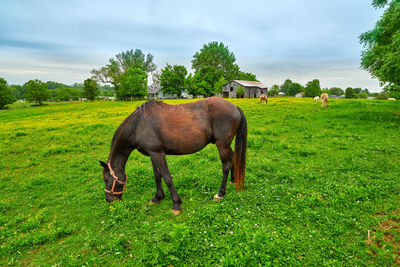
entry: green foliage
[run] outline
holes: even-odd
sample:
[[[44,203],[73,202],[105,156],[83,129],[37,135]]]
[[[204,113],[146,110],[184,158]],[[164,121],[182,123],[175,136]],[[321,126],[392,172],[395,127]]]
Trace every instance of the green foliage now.
[[[82,94],[82,92],[78,89],[70,87],[62,87],[57,90],[57,95],[56,99],[60,101],[67,101],[74,100],[78,100],[79,98]]]
[[[13,103],[16,99],[9,88],[6,80],[0,77],[0,110],[4,109],[7,104],[9,104]]]
[[[303,86],[298,83],[291,83],[288,90],[288,95],[294,96],[295,95],[298,93],[303,91],[304,90]]]
[[[238,86],[240,87],[237,87],[236,94],[237,92],[238,97],[243,97],[243,96],[245,92],[244,88],[242,86]]]
[[[50,91],[46,88],[46,84],[41,81],[37,79],[33,80],[31,80],[24,84],[24,88],[25,86],[27,88],[26,97],[28,101],[32,101],[36,102],[40,105],[43,105],[43,101],[47,101],[50,97]]]
[[[239,74],[237,78],[234,78],[238,80],[253,81],[258,81],[256,77],[257,76],[251,73],[239,71]]]
[[[390,0],[373,0],[372,3],[372,5],[376,8],[381,8],[385,6]]]
[[[142,98],[148,95],[147,88],[147,73],[139,68],[128,68],[121,82],[120,88],[117,92],[117,98],[125,100],[131,100],[134,98]]]
[[[187,85],[188,93],[193,95],[195,97],[201,95],[206,96],[214,94],[214,90],[212,86],[203,78],[209,77],[211,76],[207,76],[202,78],[200,74],[198,73],[193,74],[195,75],[190,74],[188,75],[187,80]]]
[[[150,54],[144,55],[140,49],[136,49],[135,51],[131,50],[117,54],[115,59],[113,58],[109,60],[109,64],[97,70],[95,68],[90,72],[93,74],[93,78],[102,83],[106,84],[108,83],[113,85],[116,92],[117,96],[125,95],[126,92],[118,92],[120,86],[122,82],[126,82],[126,73],[129,68],[139,68],[147,74],[151,73],[156,70],[156,66],[153,62],[154,57]],[[127,90],[125,88],[121,90]]]
[[[289,90],[290,87],[293,82],[289,79],[286,79],[282,85],[280,87],[280,92],[284,92],[282,93],[288,94]]]
[[[52,81],[47,81],[45,84],[46,88],[50,90],[62,88],[68,87],[70,87],[66,85],[58,82]]]
[[[219,91],[215,89],[215,85],[222,77],[228,81],[235,80],[242,80],[257,81],[256,76],[250,73],[242,72],[237,64],[235,64],[236,59],[233,53],[229,51],[228,46],[226,46],[221,42],[211,42],[202,46],[204,47],[193,56],[192,67],[195,71],[195,74],[193,78],[197,84],[206,91],[204,95],[211,95]]]
[[[359,98],[360,98],[364,99],[368,97],[368,93],[367,93],[363,91],[363,92],[360,93],[356,96]]]
[[[279,85],[275,84],[273,85],[272,85],[270,89],[268,91],[268,96],[274,96],[278,95],[279,91],[279,87],[280,89]]]
[[[307,97],[311,97],[320,96],[321,94],[321,90],[320,83],[318,79],[314,79],[306,84],[305,89],[305,96]]]
[[[388,266],[393,266],[398,253],[399,189],[398,147],[400,118],[397,113],[400,109],[400,102],[352,99],[330,99],[329,108],[321,109],[320,104],[308,98],[270,98],[267,105],[258,105],[256,99],[229,99],[243,110],[248,122],[248,146],[245,190],[238,192],[228,183],[225,199],[219,203],[211,200],[220,187],[222,175],[218,149],[213,144],[192,155],[168,156],[167,160],[176,188],[182,199],[182,213],[175,217],[171,214],[172,203],[167,187],[162,183],[166,197],[160,204],[153,206],[146,205],[156,192],[151,160],[135,150],[126,164],[128,180],[122,201],[109,204],[104,201],[104,186],[98,161],[107,159],[113,134],[122,121],[144,101],[88,102],[49,105],[45,107],[16,109],[0,112],[0,204],[0,266],[85,266],[187,266]],[[168,104],[188,103],[194,100],[166,100]],[[394,227],[385,227],[390,219]]]
[[[388,94],[384,92],[379,93],[376,97],[378,99],[384,100],[388,99]]]
[[[321,90],[321,93],[325,93],[329,95],[331,95],[331,90],[329,88],[325,88]]]
[[[160,80],[160,84],[162,88],[163,93],[174,95],[175,93],[179,99],[182,93],[186,88],[187,83],[186,80],[187,71],[185,67],[180,65],[176,65],[172,66],[168,64],[167,64],[165,68],[161,71]]]
[[[383,88],[384,92],[387,93],[388,97],[393,98],[397,99],[395,100],[400,100],[400,86],[392,85],[388,85]]]
[[[222,93],[222,86],[228,83],[227,79],[226,81],[223,77],[221,77],[218,82],[216,82],[214,86],[215,88],[215,92],[218,93]]]
[[[82,92],[82,96],[88,99],[93,101],[99,94],[99,88],[96,80],[89,78],[84,81],[83,86]]]
[[[10,85],[9,88],[14,96],[15,96],[16,99],[21,99],[25,98],[25,94],[27,90],[26,88],[20,85]]]
[[[355,93],[353,88],[349,87],[347,89],[346,87],[345,94],[345,98],[355,98]]]
[[[214,82],[218,81],[220,77],[224,77],[229,80],[233,79],[237,74],[238,69],[235,63],[236,59],[233,53],[229,51],[228,46],[226,46],[221,42],[211,42],[203,46],[198,53],[197,51],[193,57],[192,64],[192,69],[193,69],[202,76],[211,71],[215,71],[215,77],[213,77]]]
[[[373,29],[360,35],[360,43],[364,44],[365,50],[362,51],[361,64],[361,68],[368,71],[372,77],[379,79],[382,84],[391,84],[400,86],[400,0],[394,0],[388,3],[388,1],[376,0],[372,2],[375,7],[382,7],[388,4],[388,7],[379,21],[378,21]]]
[[[330,87],[330,94],[333,95],[339,96],[344,95],[344,91],[340,88],[336,87],[332,87],[331,89]]]

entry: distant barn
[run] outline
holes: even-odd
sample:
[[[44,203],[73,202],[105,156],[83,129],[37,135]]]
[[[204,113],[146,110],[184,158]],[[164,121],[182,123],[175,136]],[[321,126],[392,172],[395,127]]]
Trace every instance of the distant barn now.
[[[236,98],[240,97],[249,98],[258,98],[263,93],[267,95],[268,95],[268,87],[259,82],[251,81],[233,80],[222,86],[222,97],[225,98]],[[244,95],[242,96],[238,96],[237,93],[237,89],[238,89],[240,85],[244,90]]]

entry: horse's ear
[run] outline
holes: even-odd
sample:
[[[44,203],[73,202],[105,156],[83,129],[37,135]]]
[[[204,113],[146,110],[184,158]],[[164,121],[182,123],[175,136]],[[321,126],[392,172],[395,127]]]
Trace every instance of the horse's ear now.
[[[108,169],[108,165],[104,162],[103,161],[99,161],[101,166],[106,169]]]

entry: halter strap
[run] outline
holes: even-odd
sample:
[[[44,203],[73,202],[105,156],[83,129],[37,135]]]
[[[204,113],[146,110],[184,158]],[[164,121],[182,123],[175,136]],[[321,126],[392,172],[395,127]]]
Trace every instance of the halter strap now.
[[[110,162],[107,163],[111,176],[112,174],[113,180],[113,184],[111,190],[109,190],[105,189],[105,192],[114,195],[121,195],[123,192],[124,191],[127,179],[127,176],[124,182],[119,180],[117,176],[115,174],[112,168],[111,167]],[[115,187],[116,183],[117,182],[123,185],[122,191],[118,192],[114,192]]]

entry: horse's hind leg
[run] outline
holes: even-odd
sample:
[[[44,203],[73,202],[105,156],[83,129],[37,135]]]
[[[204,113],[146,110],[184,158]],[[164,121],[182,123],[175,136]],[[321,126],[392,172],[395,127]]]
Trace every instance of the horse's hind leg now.
[[[214,200],[219,200],[223,198],[226,192],[226,185],[229,172],[230,169],[232,164],[232,159],[233,153],[229,146],[226,146],[226,143],[222,141],[217,141],[216,144],[219,151],[220,156],[222,164],[222,168],[223,176],[221,186],[218,193],[214,196]]]
[[[159,169],[160,172],[170,192],[173,203],[173,206],[172,211],[174,215],[178,215],[181,211],[180,205],[182,202],[173,184],[172,178],[169,171],[165,157],[165,153],[149,153],[154,166]]]
[[[231,176],[230,183],[234,184],[235,182],[235,171],[234,167],[233,160],[234,153],[230,147],[229,146],[230,154],[230,160],[231,164],[230,175]]]
[[[156,183],[157,191],[155,195],[149,203],[149,205],[157,204],[158,203],[162,200],[163,200],[165,196],[163,191],[162,184],[162,178],[161,173],[159,168],[153,160],[152,158],[153,169],[155,181]]]

